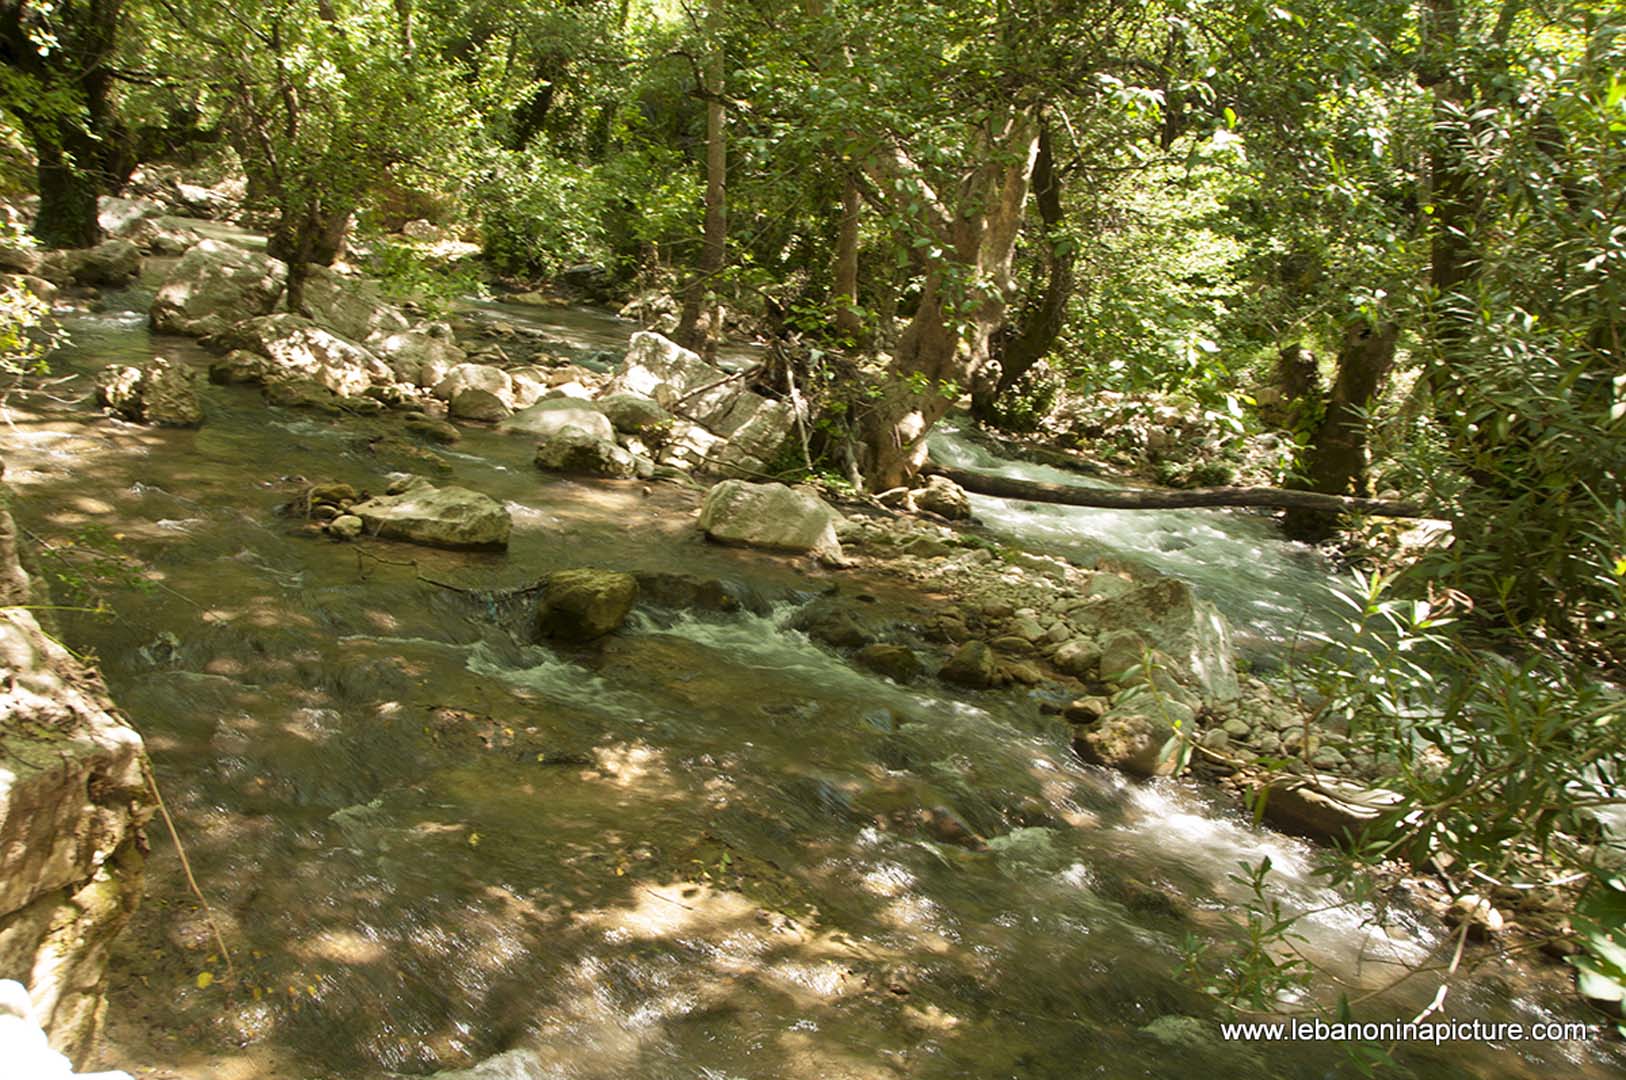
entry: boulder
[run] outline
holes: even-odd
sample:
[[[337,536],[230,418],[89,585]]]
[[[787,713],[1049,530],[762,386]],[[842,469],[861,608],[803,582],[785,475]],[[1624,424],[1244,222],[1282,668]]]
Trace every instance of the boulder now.
[[[303,297],[304,312],[316,322],[353,341],[364,342],[376,337],[384,338],[409,330],[411,323],[402,312],[387,301],[375,283],[364,279],[346,277],[328,267],[313,265],[308,268]]]
[[[245,349],[265,357],[271,362],[266,372],[266,379],[304,379],[316,382],[338,395],[347,397],[361,395],[375,380],[386,384],[393,381],[393,371],[371,351],[301,316],[279,313],[245,320],[213,340],[234,349]]]
[[[1102,649],[1094,641],[1087,639],[1075,639],[1063,643],[1056,650],[1052,658],[1054,666],[1064,673],[1080,679],[1091,679],[1098,673],[1102,656]]]
[[[191,369],[158,356],[143,367],[114,366],[103,369],[96,381],[98,400],[113,413],[125,419],[164,426],[195,427],[201,424],[204,418],[197,390],[197,377]]]
[[[499,395],[478,387],[467,387],[456,392],[449,402],[449,413],[453,418],[490,422],[498,422],[510,416],[512,411],[507,402]]]
[[[1395,808],[1403,800],[1399,794],[1385,789],[1369,788],[1352,782],[1323,776],[1312,779],[1281,777],[1270,781],[1255,797],[1264,799],[1263,819],[1285,831],[1323,841],[1341,842],[1356,836],[1385,813]]]
[[[1162,578],[1081,608],[1074,616],[1087,620],[1100,638],[1103,650],[1102,669],[1104,678],[1112,678],[1114,649],[1110,648],[1112,633],[1128,631],[1139,634],[1146,644],[1165,655],[1171,674],[1180,682],[1199,690],[1205,701],[1233,701],[1239,693],[1228,623],[1213,605],[1197,598],[1188,583],[1171,578]]]
[[[275,370],[274,364],[268,357],[243,349],[235,349],[210,364],[208,377],[212,383],[223,385],[263,383]]]
[[[855,660],[860,664],[900,684],[906,683],[917,677],[921,671],[920,661],[913,651],[906,646],[883,643],[876,643],[864,647],[855,654]]]
[[[421,484],[398,494],[380,496],[352,505],[350,512],[361,519],[368,534],[436,547],[459,548],[507,547],[511,527],[510,514],[502,505],[486,495],[456,486],[437,487]]]
[[[671,427],[674,417],[652,399],[633,393],[618,392],[599,399],[594,405],[606,417],[616,432],[647,437],[665,432]]]
[[[912,493],[913,502],[918,509],[934,513],[951,520],[965,520],[971,518],[971,505],[967,493],[957,484],[945,477],[933,475],[927,478],[924,486]]]
[[[546,576],[539,606],[539,629],[542,637],[579,643],[594,640],[620,627],[630,612],[638,594],[638,580],[630,574],[585,568],[557,571]]]
[[[574,426],[562,426],[559,430],[539,437],[534,461],[539,468],[570,474],[626,479],[636,475],[637,465],[632,455],[613,440],[595,435]]]
[[[92,286],[118,286],[127,283],[139,273],[141,264],[141,253],[136,245],[125,239],[112,239],[87,249],[74,249],[58,253],[66,275],[78,284]]]
[[[154,810],[142,770],[144,753],[140,737],[116,716],[99,675],[46,635],[28,610],[14,607],[0,611],[0,975],[26,981],[33,1014],[57,1051],[81,1063],[91,1052],[101,1018],[105,967],[112,940],[141,899],[142,829]],[[42,1075],[20,1068],[14,1047],[5,1046],[5,1075]]]
[[[400,381],[427,388],[436,385],[455,367],[465,361],[466,353],[448,338],[419,329],[375,335],[369,339],[367,345],[388,364]]]
[[[987,688],[994,683],[997,671],[994,652],[985,642],[970,639],[958,647],[939,671],[939,677],[947,682],[976,689]]]
[[[1155,701],[1148,700],[1112,708],[1098,723],[1077,729],[1073,742],[1075,750],[1084,760],[1141,777],[1172,775],[1179,760],[1178,744],[1174,742],[1176,732],[1173,720]]]
[[[98,224],[105,238],[134,239],[132,235],[142,223],[149,219],[163,215],[166,207],[151,199],[129,199],[112,196],[101,196],[98,202]]]
[[[745,420],[730,432],[719,430],[718,434],[728,434],[728,442],[711,453],[709,464],[716,471],[725,475],[761,475],[768,472],[770,464],[779,454],[795,424],[795,410],[789,401],[770,402],[755,394],[742,394],[739,399],[750,407]]]
[[[512,410],[512,382],[506,371],[493,366],[467,362],[454,365],[441,380],[431,390],[434,396],[450,403],[456,401],[459,396],[470,390],[480,391],[489,399],[496,399],[508,412]]]
[[[722,371],[704,362],[699,355],[656,333],[641,331],[632,335],[626,355],[614,373],[609,386],[610,393],[627,392],[655,400],[662,408],[671,409],[675,402],[699,388],[726,377]]]
[[[841,550],[835,528],[841,516],[814,493],[777,483],[750,483],[734,479],[722,481],[708,491],[702,503],[699,526],[711,540],[778,550],[809,553],[824,558],[840,560]]]
[[[557,399],[537,403],[510,416],[498,426],[501,432],[523,434],[540,438],[552,437],[566,430],[573,430],[597,439],[614,442],[615,431],[609,419],[602,413],[588,405],[570,400]]]
[[[204,240],[189,250],[172,269],[156,295],[149,316],[154,331],[199,336],[221,333],[240,320],[271,312],[286,283],[286,265],[266,255],[214,240]]]

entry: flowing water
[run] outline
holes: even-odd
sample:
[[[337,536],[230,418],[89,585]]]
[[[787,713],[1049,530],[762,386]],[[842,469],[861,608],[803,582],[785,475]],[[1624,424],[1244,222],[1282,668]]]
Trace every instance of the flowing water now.
[[[1214,1009],[1176,975],[1187,936],[1214,955],[1236,942],[1237,863],[1273,859],[1276,895],[1290,911],[1316,911],[1337,899],[1312,877],[1310,848],[1250,825],[1235,809],[1192,783],[1134,783],[1076,760],[1066,730],[1026,695],[898,686],[849,665],[787,626],[795,607],[823,588],[866,589],[908,621],[912,598],[791,560],[707,546],[696,537],[693,492],[670,485],[579,484],[538,474],[523,441],[474,430],[447,457],[455,480],[507,502],[515,522],[506,554],[453,553],[382,542],[335,545],[276,512],[308,478],[378,488],[389,465],[367,450],[359,423],[266,408],[250,388],[208,387],[208,423],[196,432],[138,428],[95,417],[78,381],[17,402],[2,437],[21,524],[65,549],[41,565],[89,570],[98,546],[130,554],[146,568],[139,582],[90,574],[118,617],[61,616],[71,645],[97,654],[117,699],[144,735],[197,874],[235,951],[235,986],[183,884],[173,847],[155,825],[147,902],[117,953],[105,1064],[191,1078],[420,1075],[493,1057],[482,1076],[568,1078],[1170,1077],[1196,1074],[1322,1077],[1350,1074],[1336,1045],[1219,1042]],[[1266,566],[1284,554],[1248,521],[1219,535],[1207,518],[1096,516],[1098,538],[1135,548],[1266,629],[1313,571]],[[663,607],[652,589],[627,628],[595,649],[556,649],[531,643],[529,583],[549,569],[578,564],[721,581],[734,610]],[[1302,950],[1354,988],[1375,988],[1447,949],[1441,930],[1398,912],[1385,936],[1361,925],[1365,907],[1308,914]],[[1405,1076],[1610,1076],[1621,1062],[1600,1040],[1538,1045],[1401,1047]],[[1454,983],[1444,1012],[1458,1018],[1530,1020],[1573,1013],[1559,977],[1503,968]],[[186,340],[149,338],[137,313],[113,311],[71,320],[76,343],[56,360],[65,373],[162,354],[201,367],[206,357]],[[1080,552],[1079,517],[1031,515],[979,499],[979,512],[1029,543]],[[1372,1019],[1415,1014],[1437,986],[1421,975],[1363,1008]]]

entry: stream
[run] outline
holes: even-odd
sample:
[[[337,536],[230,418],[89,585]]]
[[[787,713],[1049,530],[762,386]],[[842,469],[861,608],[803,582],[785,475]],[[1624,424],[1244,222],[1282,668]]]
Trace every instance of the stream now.
[[[103,1066],[190,1078],[378,1077],[481,1067],[481,1079],[1315,1076],[1356,1075],[1335,1044],[1220,1041],[1215,1008],[1178,976],[1183,941],[1221,950],[1240,940],[1238,862],[1271,858],[1276,899],[1303,912],[1301,950],[1360,994],[1450,950],[1447,931],[1399,910],[1380,934],[1317,881],[1309,846],[1256,827],[1219,794],[1187,781],[1132,782],[1077,760],[1066,727],[1026,694],[894,686],[788,628],[791,613],[822,589],[864,587],[905,613],[911,598],[794,560],[706,545],[693,525],[694,493],[673,484],[578,483],[537,472],[526,440],[472,427],[446,458],[450,480],[506,502],[515,522],[507,553],[456,553],[381,541],[336,545],[276,512],[310,480],[378,488],[394,464],[367,450],[360,422],[267,408],[254,388],[206,386],[207,423],[199,430],[148,429],[99,417],[82,379],[12,401],[3,445],[20,524],[37,535],[128,552],[149,570],[99,585],[117,615],[60,614],[69,645],[98,657],[115,697],[143,734],[197,876],[233,949],[234,987],[161,825],[153,823],[147,900],[116,950]],[[1256,638],[1281,640],[1327,590],[1328,572],[1255,516],[1197,511],[1133,513],[1022,506],[976,497],[977,514],[1012,542],[1081,559],[1116,553],[1186,577]],[[595,649],[552,649],[529,643],[527,585],[548,570],[582,564],[719,583],[733,610],[700,610],[647,590],[630,626]],[[1399,1047],[1400,1075],[1432,1077],[1618,1076],[1622,1054],[1603,1040]],[[67,321],[74,343],[52,360],[58,375],[163,356],[204,369],[208,356],[190,340],[149,336],[138,288]],[[1454,982],[1443,1015],[1468,1020],[1583,1019],[1560,971],[1493,966]],[[589,350],[612,348],[629,323],[502,305],[491,310]],[[1432,999],[1438,982],[1418,975],[1363,1006],[1363,1019],[1410,1018]],[[1052,480],[1043,468],[1000,460],[946,430],[932,450],[954,464]],[[928,823],[948,817],[988,840],[982,850],[948,841]]]

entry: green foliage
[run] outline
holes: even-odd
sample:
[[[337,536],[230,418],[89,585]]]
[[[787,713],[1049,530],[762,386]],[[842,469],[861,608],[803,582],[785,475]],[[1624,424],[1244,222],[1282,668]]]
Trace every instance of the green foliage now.
[[[391,296],[410,299],[439,317],[450,314],[458,300],[486,295],[483,275],[478,267],[466,261],[449,264],[419,249],[417,245],[376,237],[370,242],[367,269],[370,275],[377,278],[385,292]]]

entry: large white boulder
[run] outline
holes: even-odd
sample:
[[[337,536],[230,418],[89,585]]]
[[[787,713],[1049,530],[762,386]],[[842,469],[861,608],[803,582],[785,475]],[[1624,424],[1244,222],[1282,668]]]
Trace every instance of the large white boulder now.
[[[151,199],[129,199],[112,196],[101,196],[98,202],[98,225],[106,238],[133,239],[133,234],[142,221],[165,214],[166,208],[161,204]]]
[[[286,284],[287,266],[279,260],[207,238],[189,250],[177,263],[160,288],[150,309],[150,322],[155,331],[200,336],[221,333],[239,321],[271,312]]]
[[[387,362],[400,381],[426,388],[435,386],[455,367],[466,360],[466,352],[456,345],[449,332],[443,335],[430,329],[418,328],[375,336],[367,342],[368,347]]]
[[[653,399],[664,408],[671,409],[675,403],[697,390],[725,377],[725,373],[707,363],[697,354],[656,333],[641,331],[632,335],[627,353],[616,369],[607,389],[608,393],[626,392]]]
[[[367,534],[431,546],[456,548],[506,547],[511,529],[511,517],[506,508],[486,495],[456,486],[437,487],[423,483],[397,494],[380,496],[353,505],[348,512],[360,518]]]
[[[813,492],[776,483],[753,483],[732,479],[720,482],[708,491],[702,503],[699,526],[709,538],[721,542],[812,554],[839,561],[842,552],[835,530],[842,517]]]
[[[393,382],[394,374],[391,368],[370,350],[300,316],[281,313],[244,320],[222,336],[224,343],[234,349],[244,349],[266,357],[272,362],[268,381],[311,380],[342,396],[358,396],[376,381],[381,384]]]
[[[1116,649],[1115,645],[1135,634],[1160,655],[1174,680],[1197,691],[1205,701],[1230,701],[1239,694],[1229,623],[1213,605],[1198,598],[1187,583],[1174,578],[1160,578],[1076,610],[1075,615],[1086,621],[1103,643],[1102,675],[1111,681],[1126,662],[1113,659],[1122,652],[1127,662],[1135,650]]]
[[[527,435],[540,438],[553,436],[567,429],[574,429],[588,436],[614,442],[615,430],[608,418],[590,404],[570,399],[552,399],[543,401],[521,410],[499,424],[500,431]]]
[[[312,264],[308,269],[303,295],[304,311],[316,322],[353,341],[366,342],[406,331],[411,327],[410,320],[397,308],[389,304],[376,284],[365,279],[346,277],[327,267]]]

